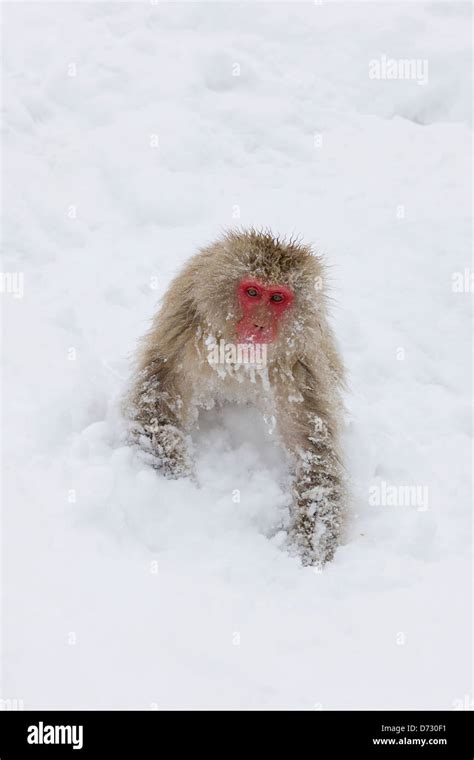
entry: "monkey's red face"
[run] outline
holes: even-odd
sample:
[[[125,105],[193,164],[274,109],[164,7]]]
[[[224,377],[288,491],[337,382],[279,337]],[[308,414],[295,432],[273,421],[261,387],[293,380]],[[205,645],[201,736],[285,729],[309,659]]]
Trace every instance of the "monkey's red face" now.
[[[239,283],[237,295],[239,303],[243,316],[237,324],[237,336],[239,341],[243,343],[257,343],[268,344],[273,342],[278,337],[279,324],[283,315],[292,305],[294,298],[294,294],[288,287],[280,285],[265,285],[253,279],[244,279]]]

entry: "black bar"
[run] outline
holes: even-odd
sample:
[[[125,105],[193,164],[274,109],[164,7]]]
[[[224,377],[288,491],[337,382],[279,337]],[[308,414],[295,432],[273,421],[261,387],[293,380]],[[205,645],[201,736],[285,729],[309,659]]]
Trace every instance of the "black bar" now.
[[[16,760],[23,757],[122,757],[155,757],[184,752],[225,755],[239,753],[245,757],[261,748],[267,757],[273,750],[284,751],[287,746],[293,756],[300,746],[314,758],[351,757],[358,753],[362,757],[392,757],[473,759],[472,713],[468,711],[286,711],[217,711],[182,711],[0,711],[0,760]],[[57,743],[48,743],[53,738]]]

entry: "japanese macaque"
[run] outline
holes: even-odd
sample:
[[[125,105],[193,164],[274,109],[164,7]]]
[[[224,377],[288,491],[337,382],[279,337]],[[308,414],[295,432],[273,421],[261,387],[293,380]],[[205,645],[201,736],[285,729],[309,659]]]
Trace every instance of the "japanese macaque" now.
[[[327,318],[323,263],[308,245],[273,237],[270,232],[230,231],[221,239],[194,255],[169,287],[162,306],[142,344],[134,386],[129,400],[132,439],[146,452],[150,463],[168,477],[194,475],[188,435],[198,416],[199,407],[212,408],[213,402],[240,401],[254,404],[266,418],[274,420],[277,434],[289,456],[293,486],[293,499],[289,537],[305,565],[322,565],[333,557],[340,538],[345,501],[345,487],[338,440],[342,411],[343,366]]]

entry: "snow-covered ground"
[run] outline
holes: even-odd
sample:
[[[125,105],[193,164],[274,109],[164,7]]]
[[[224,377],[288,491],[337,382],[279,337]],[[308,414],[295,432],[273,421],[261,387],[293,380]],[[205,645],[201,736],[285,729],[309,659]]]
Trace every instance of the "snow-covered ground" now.
[[[196,3],[4,3],[3,260],[4,371],[3,394],[3,698],[23,700],[24,708],[450,708],[465,704],[470,687],[471,593],[471,292],[453,289],[453,274],[470,267],[470,4]],[[353,494],[352,517],[346,542],[322,574],[301,566],[285,552],[279,523],[289,505],[281,456],[264,427],[250,411],[232,407],[221,417],[207,413],[196,433],[199,484],[166,481],[144,466],[126,445],[118,403],[127,386],[133,352],[172,276],[196,249],[233,224],[267,226],[281,233],[297,232],[329,255],[334,299],[333,319],[349,373],[345,443]],[[419,60],[419,79],[373,79],[368,71],[386,58]]]

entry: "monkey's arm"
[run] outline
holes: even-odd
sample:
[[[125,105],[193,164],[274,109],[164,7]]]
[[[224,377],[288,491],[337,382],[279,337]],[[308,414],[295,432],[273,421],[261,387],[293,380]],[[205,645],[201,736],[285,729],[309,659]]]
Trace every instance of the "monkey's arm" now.
[[[293,511],[290,531],[292,540],[297,546],[305,565],[322,565],[332,559],[340,539],[345,501],[345,490],[342,465],[339,457],[337,439],[337,426],[340,403],[338,395],[329,387],[326,391],[320,379],[316,379],[310,368],[299,361],[293,371],[295,384],[299,392],[299,401],[283,404],[280,424],[293,460],[294,481],[293,488]]]
[[[149,454],[151,465],[169,477],[176,478],[191,474],[192,466],[187,435],[185,431],[186,407],[186,400],[180,392],[180,385],[173,362],[168,362],[163,359],[150,356],[150,352],[145,352],[141,366],[137,374],[134,387],[128,403],[128,411],[132,421],[131,430],[132,441],[138,444],[141,450]]]

